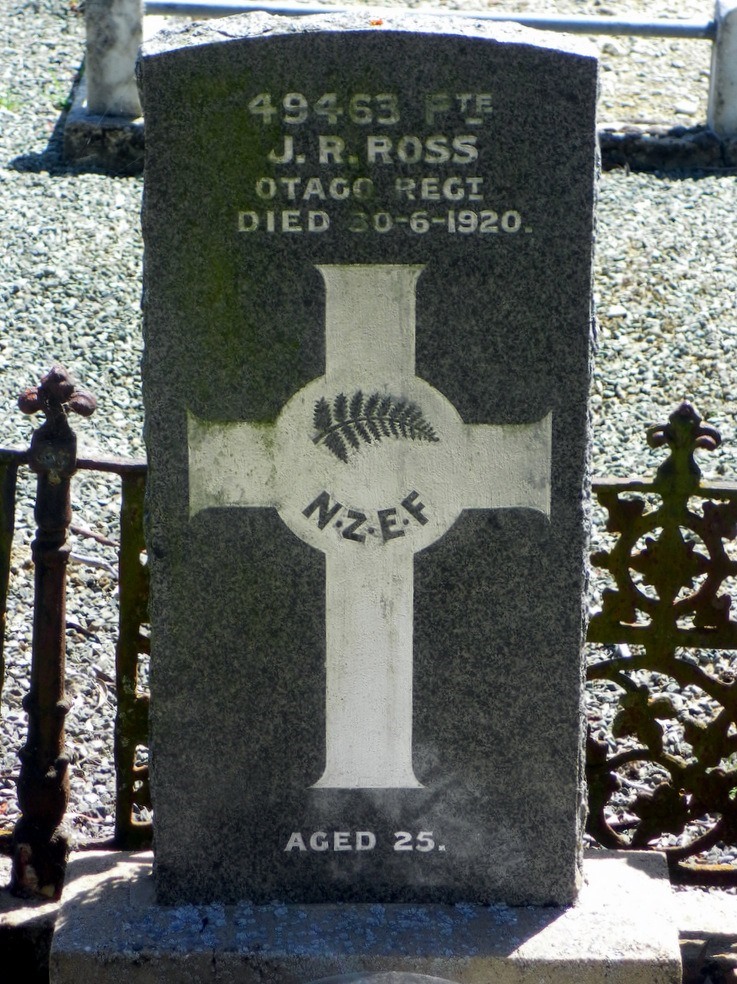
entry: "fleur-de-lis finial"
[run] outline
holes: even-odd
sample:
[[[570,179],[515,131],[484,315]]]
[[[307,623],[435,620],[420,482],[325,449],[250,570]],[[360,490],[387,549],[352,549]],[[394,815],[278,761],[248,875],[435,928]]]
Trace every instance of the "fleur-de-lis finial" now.
[[[48,418],[71,411],[85,417],[91,415],[96,408],[96,398],[89,392],[78,388],[74,380],[63,366],[54,365],[42,379],[38,387],[30,388],[21,393],[18,399],[18,406],[23,413],[31,414],[42,410]]]
[[[41,380],[39,386],[25,390],[18,398],[18,406],[23,413],[32,414],[40,411],[45,414],[46,420],[34,433],[31,442],[29,465],[38,475],[46,475],[51,485],[58,485],[62,480],[70,477],[76,466],[76,439],[68,423],[67,417],[70,412],[89,417],[96,408],[96,398],[90,393],[77,387],[76,383],[67,371],[59,365],[54,365]]]
[[[670,416],[668,424],[652,426],[647,431],[647,440],[650,447],[657,448],[667,444],[670,449],[670,455],[657,471],[655,485],[667,483],[671,487],[680,489],[686,494],[690,488],[699,485],[701,471],[694,458],[694,450],[699,449],[714,450],[721,444],[721,436],[715,428],[702,424],[702,419],[691,404],[684,400]]]

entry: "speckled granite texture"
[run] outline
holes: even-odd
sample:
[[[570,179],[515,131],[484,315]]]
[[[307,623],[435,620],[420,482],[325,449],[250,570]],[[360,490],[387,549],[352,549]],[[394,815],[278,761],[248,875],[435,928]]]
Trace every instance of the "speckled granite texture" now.
[[[145,396],[150,470],[148,540],[152,566],[152,745],[157,885],[160,901],[347,901],[567,903],[578,891],[581,833],[580,706],[591,331],[590,293],[595,140],[596,61],[585,48],[560,49],[561,40],[516,28],[359,14],[288,21],[257,15],[198,25],[145,44],[139,70],[147,127],[144,205]],[[413,765],[419,788],[313,789],[325,766],[325,556],[296,537],[272,508],[209,508],[189,518],[187,413],[206,421],[247,421],[271,427],[289,398],[325,370],[325,294],[316,264],[423,264],[416,295],[416,374],[445,396],[466,424],[525,424],[552,415],[551,517],[523,508],[465,511],[443,538],[414,556]],[[371,832],[376,844],[359,851],[356,832]],[[396,851],[399,831],[408,833],[413,850]],[[285,850],[296,832],[307,847]]]

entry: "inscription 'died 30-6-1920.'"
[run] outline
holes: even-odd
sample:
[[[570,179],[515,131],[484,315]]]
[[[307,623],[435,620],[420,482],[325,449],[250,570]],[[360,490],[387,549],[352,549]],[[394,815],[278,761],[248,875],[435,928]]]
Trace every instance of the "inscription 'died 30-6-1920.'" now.
[[[358,234],[408,234],[416,237],[439,232],[459,236],[532,233],[532,228],[515,203],[498,201],[484,173],[480,135],[488,133],[494,112],[491,92],[433,92],[421,97],[420,116],[427,133],[406,132],[404,100],[397,93],[325,92],[313,99],[296,92],[258,92],[247,100],[247,111],[252,120],[264,127],[282,126],[282,133],[264,154],[264,167],[249,188],[251,201],[237,211],[237,230],[244,234],[322,234],[331,229]],[[350,127],[350,136],[314,131]],[[348,203],[349,210],[337,204]]]

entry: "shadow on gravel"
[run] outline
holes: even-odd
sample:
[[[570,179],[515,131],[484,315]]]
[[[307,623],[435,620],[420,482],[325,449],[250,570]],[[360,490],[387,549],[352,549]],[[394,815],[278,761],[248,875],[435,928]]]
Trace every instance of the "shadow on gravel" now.
[[[736,175],[737,171],[737,140],[720,138],[705,126],[685,127],[681,126],[673,127],[655,126],[646,128],[633,125],[608,126],[604,123],[599,129],[598,136],[603,170],[621,169],[649,173],[673,180]]]
[[[98,174],[113,178],[140,175],[142,171],[143,151],[143,139],[130,141],[130,159],[117,168],[110,166],[110,143],[115,141],[115,128],[108,130],[103,129],[97,134],[92,134],[88,137],[89,153],[78,160],[65,160],[65,133],[68,123],[81,115],[76,105],[79,82],[79,77],[73,87],[68,100],[69,109],[63,110],[56,121],[53,131],[43,152],[17,156],[9,162],[8,168],[23,173],[46,173],[52,177],[57,177],[87,174]],[[100,146],[95,146],[96,139]]]
[[[46,147],[43,152],[23,155],[13,158],[8,165],[10,169],[23,173],[46,173],[52,177],[59,177],[80,174],[97,173],[112,177],[110,173],[100,166],[91,166],[89,162],[79,163],[65,161],[63,154],[64,131],[68,114],[65,110],[59,117]]]

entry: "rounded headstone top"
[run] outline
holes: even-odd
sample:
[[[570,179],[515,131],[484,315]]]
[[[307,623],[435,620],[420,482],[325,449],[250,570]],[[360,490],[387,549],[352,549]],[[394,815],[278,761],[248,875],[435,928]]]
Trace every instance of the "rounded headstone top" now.
[[[245,40],[266,39],[286,35],[307,35],[320,32],[367,33],[395,33],[453,35],[510,44],[522,44],[596,58],[596,50],[588,41],[579,37],[534,29],[512,22],[489,21],[453,15],[452,10],[446,13],[428,12],[378,11],[366,8],[297,16],[284,16],[264,12],[242,13],[165,29],[142,44],[141,53],[143,59],[184,48]]]

